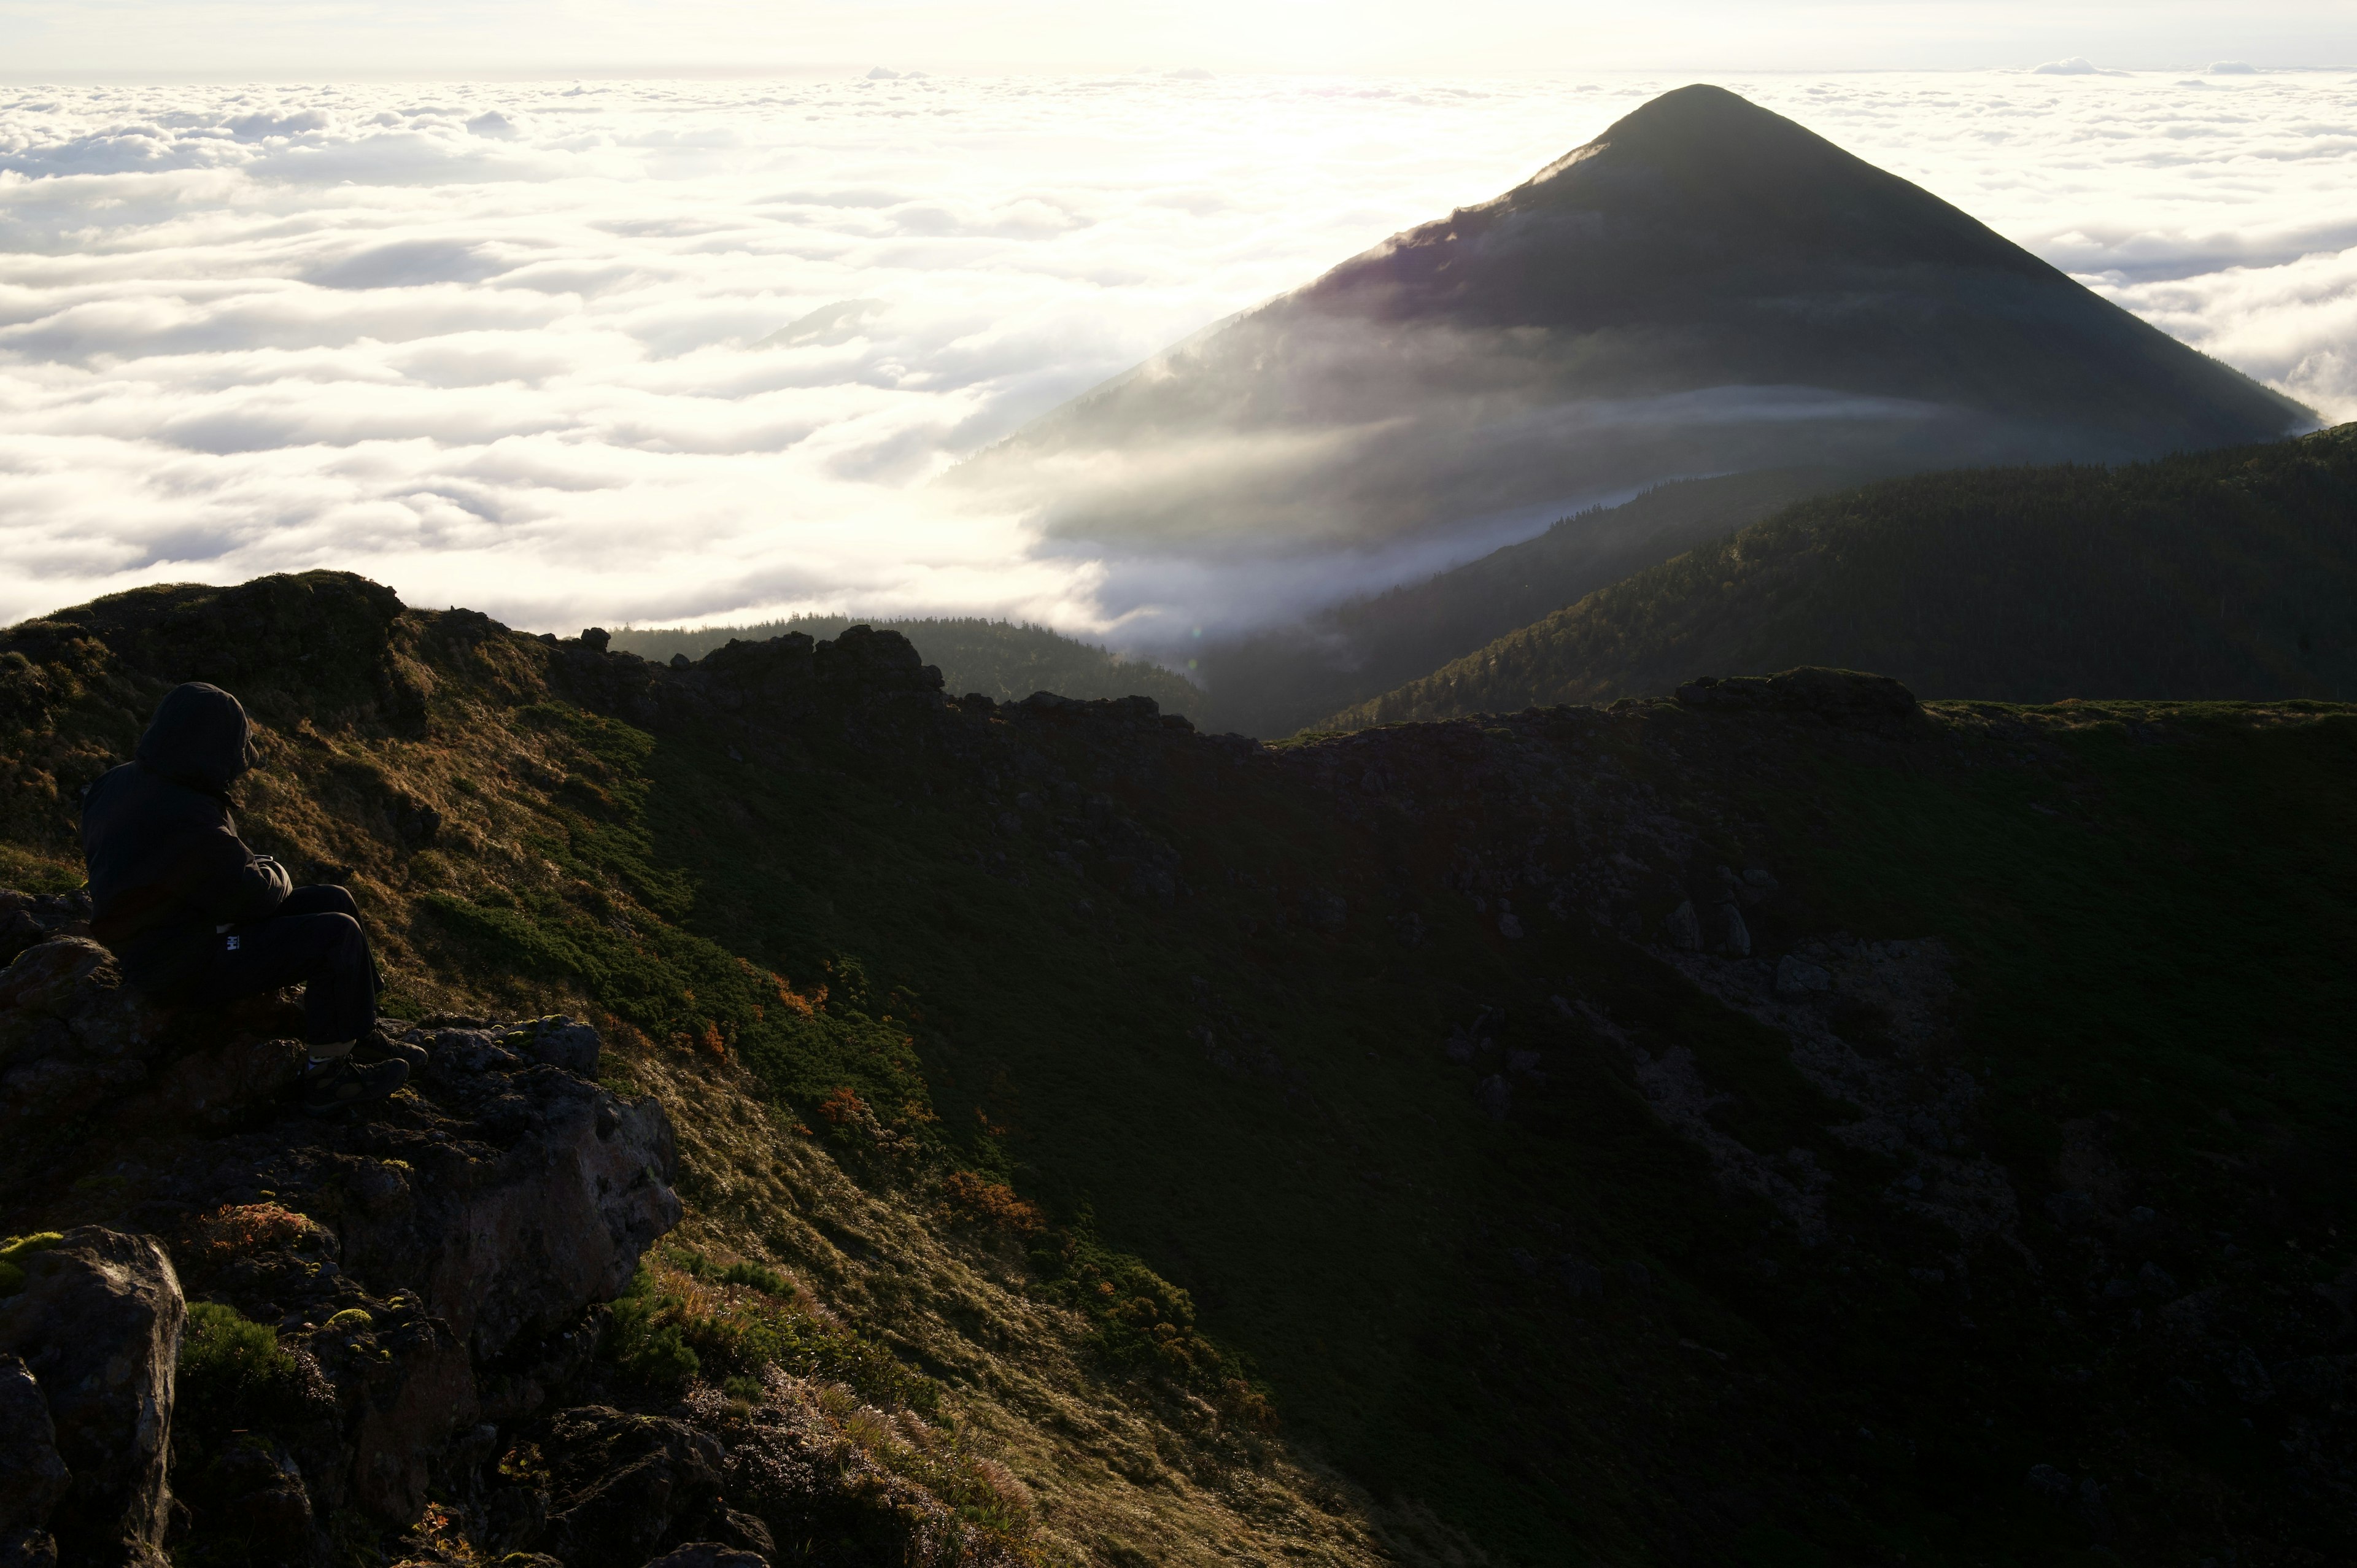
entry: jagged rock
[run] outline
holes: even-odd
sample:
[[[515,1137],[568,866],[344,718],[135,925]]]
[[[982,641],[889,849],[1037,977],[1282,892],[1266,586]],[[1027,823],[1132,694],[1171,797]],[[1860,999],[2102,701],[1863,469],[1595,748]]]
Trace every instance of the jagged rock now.
[[[1502,1122],[1508,1114],[1511,1103],[1511,1090],[1504,1076],[1493,1074],[1480,1080],[1476,1089],[1476,1098],[1484,1114],[1493,1121]]]
[[[1674,947],[1684,951],[1700,951],[1703,946],[1702,929],[1694,905],[1689,901],[1682,901],[1665,919],[1665,932]]]
[[[724,1451],[716,1439],[675,1419],[629,1414],[605,1406],[587,1406],[559,1413],[535,1430],[534,1438],[551,1466],[547,1522],[543,1539],[530,1544],[555,1554],[571,1568],[641,1568],[669,1541],[707,1536],[726,1513],[722,1504]]]
[[[645,1568],[769,1568],[766,1560],[760,1555],[715,1542],[698,1541],[678,1547],[648,1563]]]
[[[300,1078],[307,1055],[299,1040],[240,1038],[188,1053],[162,1066],[111,1118],[125,1130],[179,1125],[226,1127],[253,1108],[288,1094]]]
[[[1729,902],[1718,907],[1722,929],[1721,950],[1731,956],[1748,957],[1751,950],[1751,938],[1739,908],[1735,903]]]
[[[453,1434],[476,1423],[478,1406],[473,1369],[464,1346],[442,1320],[417,1311],[404,1321],[386,1322],[377,1314],[342,1366],[328,1362],[342,1396],[356,1412],[350,1422],[351,1477],[354,1495],[361,1509],[388,1522],[413,1520],[425,1505],[432,1467]]]
[[[1829,971],[1797,955],[1788,953],[1779,960],[1775,973],[1774,987],[1779,995],[1788,999],[1798,999],[1830,991],[1834,983]]]
[[[36,896],[0,887],[0,969],[12,962],[23,950],[38,943],[59,937],[86,936],[92,908],[87,889],[59,895]]]
[[[253,1556],[260,1560],[299,1561],[316,1523],[315,1509],[297,1461],[285,1445],[266,1438],[249,1436],[232,1444],[203,1479],[227,1500],[224,1511]]]
[[[55,1563],[56,1547],[48,1528],[52,1514],[68,1491],[71,1477],[57,1449],[54,1424],[36,1378],[20,1359],[0,1356],[0,1563],[11,1568],[40,1563]]]
[[[169,1018],[163,1010],[124,983],[119,968],[108,950],[85,937],[61,937],[28,946],[0,974],[0,1169],[33,1160],[68,1124],[143,1079]]]
[[[556,1067],[582,1078],[595,1079],[598,1071],[602,1045],[597,1031],[590,1026],[562,1019],[538,1021],[519,1047],[534,1059]]]
[[[49,1521],[64,1562],[163,1566],[162,1546],[170,1499],[167,1479],[176,1367],[186,1313],[178,1280],[169,1259],[152,1239],[87,1226],[67,1233],[56,1246],[24,1256],[25,1285],[18,1294],[0,1300],[0,1351],[23,1358],[54,1423],[56,1452],[71,1472],[70,1485]]]

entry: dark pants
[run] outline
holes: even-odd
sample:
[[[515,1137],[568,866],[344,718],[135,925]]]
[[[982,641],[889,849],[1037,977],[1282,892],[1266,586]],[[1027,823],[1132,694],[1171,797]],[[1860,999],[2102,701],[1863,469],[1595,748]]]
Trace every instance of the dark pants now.
[[[240,997],[299,983],[305,986],[306,1040],[313,1046],[357,1039],[367,1035],[375,1018],[376,972],[352,897],[341,886],[322,886],[296,888],[267,919],[238,925],[214,937],[209,969],[197,983],[191,1000],[214,1006]]]

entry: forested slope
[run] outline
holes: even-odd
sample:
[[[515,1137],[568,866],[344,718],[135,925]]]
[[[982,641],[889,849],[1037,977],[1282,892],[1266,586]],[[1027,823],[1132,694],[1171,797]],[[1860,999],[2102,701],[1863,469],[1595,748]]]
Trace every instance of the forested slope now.
[[[1826,665],[1890,673],[1923,694],[2038,703],[2072,695],[2189,699],[2357,696],[2357,425],[2289,442],[2190,455],[2128,467],[1964,470],[1920,476],[1798,502],[1772,518],[1600,590],[1427,675],[1323,721],[1330,729],[1666,693],[1696,675]]]
[[[1825,468],[1778,468],[1661,484],[1617,506],[1590,508],[1561,520],[1539,535],[1428,578],[1342,604],[1295,626],[1248,635],[1207,639],[1201,648],[1202,712],[1187,709],[1212,728],[1272,738],[1289,735],[1326,714],[1410,682],[1496,639],[1699,543],[1761,520],[1798,499],[1851,485],[1871,476]]]

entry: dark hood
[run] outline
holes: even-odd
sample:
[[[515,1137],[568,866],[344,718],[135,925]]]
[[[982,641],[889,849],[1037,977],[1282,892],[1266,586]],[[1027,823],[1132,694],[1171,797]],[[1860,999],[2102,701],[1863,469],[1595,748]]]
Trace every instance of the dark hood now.
[[[171,780],[211,793],[224,792],[253,761],[251,725],[238,699],[211,684],[193,682],[179,685],[165,697],[138,744],[135,756],[141,767]]]

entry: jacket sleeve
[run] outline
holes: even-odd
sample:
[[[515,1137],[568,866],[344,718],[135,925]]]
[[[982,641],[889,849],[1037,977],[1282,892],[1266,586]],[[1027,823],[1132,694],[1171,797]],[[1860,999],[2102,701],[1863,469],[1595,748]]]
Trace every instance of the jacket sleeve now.
[[[230,921],[248,921],[266,918],[291,892],[291,875],[273,857],[250,854],[241,874],[234,914],[229,917]]]
[[[232,924],[265,918],[291,892],[291,877],[274,858],[254,854],[231,831],[221,829],[210,853],[210,869],[191,901],[215,924]]]

